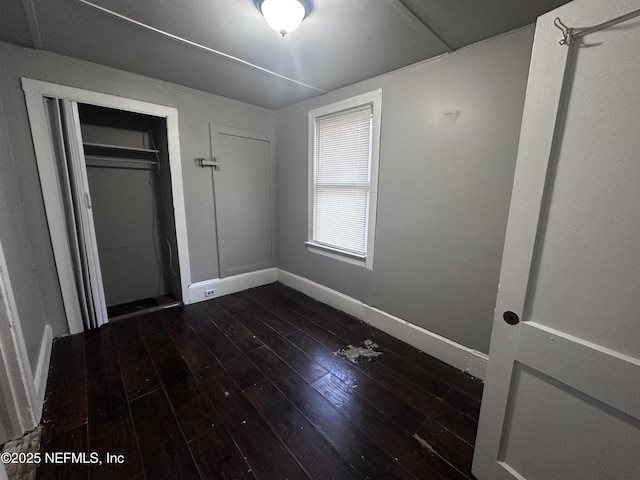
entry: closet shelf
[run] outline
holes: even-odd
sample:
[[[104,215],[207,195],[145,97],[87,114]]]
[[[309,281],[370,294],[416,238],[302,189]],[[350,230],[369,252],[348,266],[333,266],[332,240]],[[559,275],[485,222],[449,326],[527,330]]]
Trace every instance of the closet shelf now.
[[[158,154],[160,151],[156,149],[141,148],[124,146],[120,145],[100,144],[101,143],[84,142],[83,146],[88,149],[98,149],[108,151],[112,151],[115,155],[128,152],[142,154],[148,153],[149,154]]]
[[[116,168],[143,169],[156,169],[158,166],[158,162],[154,161],[138,159],[122,158],[96,155],[86,154],[85,157],[87,167]]]

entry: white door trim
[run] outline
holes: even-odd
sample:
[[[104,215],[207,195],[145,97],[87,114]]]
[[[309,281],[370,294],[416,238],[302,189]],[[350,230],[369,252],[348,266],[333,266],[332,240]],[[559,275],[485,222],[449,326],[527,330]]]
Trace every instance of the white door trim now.
[[[191,282],[181,157],[180,150],[178,120],[178,112],[176,108],[45,82],[22,78],[22,82],[32,134],[51,238],[69,329],[71,334],[83,331],[83,324],[77,297],[71,259],[67,247],[67,239],[61,198],[58,185],[53,153],[49,135],[43,97],[51,97],[166,118],[167,134],[178,256],[179,260],[182,297],[183,303],[189,303],[189,286]]]
[[[40,419],[44,394],[43,386],[37,391],[29,361],[15,302],[3,250],[0,243],[0,394],[0,400],[4,405],[4,409],[9,418],[1,419],[0,431],[8,438],[0,438],[0,443],[20,435],[24,432],[35,427]],[[48,369],[48,359],[45,351],[45,358],[41,358],[43,364],[38,366],[40,370]]]

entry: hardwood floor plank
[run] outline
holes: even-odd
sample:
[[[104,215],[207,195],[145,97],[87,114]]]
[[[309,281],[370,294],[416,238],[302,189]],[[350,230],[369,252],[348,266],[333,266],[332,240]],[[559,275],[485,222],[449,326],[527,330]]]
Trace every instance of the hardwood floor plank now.
[[[42,416],[43,431],[41,436],[43,444],[49,441],[53,435],[60,434],[86,423],[87,419],[87,407],[84,346],[84,337],[79,334],[55,339],[53,344],[49,371]]]
[[[471,397],[453,387],[442,400],[447,403],[448,403],[477,422],[479,418],[481,404],[480,400]]]
[[[208,396],[214,404],[223,424],[232,434],[252,468],[250,473],[244,472],[250,479],[255,472],[260,478],[271,478],[270,475],[275,475],[276,467],[272,462],[277,462],[279,458],[286,458],[291,455],[279,442],[277,437],[244,396],[242,392],[220,364],[213,351],[209,350],[209,366],[198,371],[198,377]],[[251,362],[238,351],[235,347],[205,316],[197,320],[197,330],[212,341],[213,350],[218,354],[225,367],[229,366],[237,375],[239,379],[251,380],[244,386],[259,386],[267,381]],[[194,454],[198,462],[198,455],[204,454],[206,446],[201,443],[205,440],[200,438],[193,441],[197,450]],[[292,472],[297,472],[300,467],[294,460],[285,461]],[[205,462],[202,468],[211,471],[217,467],[208,460],[201,460]],[[252,438],[249,432],[252,428],[258,430],[256,437]],[[234,392],[234,402],[226,401]],[[265,456],[262,450],[267,445],[266,450],[269,455]],[[200,340],[201,345],[205,346],[204,340]],[[212,370],[219,370],[216,374]],[[236,465],[236,476],[238,470]]]
[[[258,369],[232,345],[204,313],[188,316],[189,329],[179,331],[173,330],[179,348],[182,343],[179,339],[189,339],[189,350],[197,349],[201,353],[197,359],[189,357],[193,363],[198,381],[214,407],[220,422],[215,428],[214,432],[210,431],[190,443],[194,457],[204,478],[232,478],[255,478],[253,467],[268,479],[269,467],[262,468],[259,462],[263,461],[260,442],[251,437],[246,421],[239,419],[233,410],[240,406],[240,416],[255,419],[250,425],[265,430],[265,425],[248,401],[244,399],[240,390],[218,361],[213,351],[228,361],[224,364],[234,372],[243,384],[252,385],[267,381]],[[266,426],[266,431],[261,432],[258,439],[268,437],[268,443],[280,442]],[[243,462],[248,461],[248,454],[252,455],[249,468],[237,460],[230,445],[240,449],[239,455]],[[221,449],[211,458],[208,453],[210,447],[207,439],[213,435],[213,443]],[[221,460],[228,470],[218,472],[217,456],[222,456]],[[223,400],[233,391],[238,402],[227,402]],[[273,454],[273,461],[277,461],[277,456],[269,446],[267,452]],[[225,438],[222,431],[231,433],[233,437]],[[286,458],[289,453],[281,449]],[[196,331],[204,335],[204,340]],[[206,343],[206,338],[212,343]],[[200,369],[206,361],[206,366]]]
[[[328,371],[337,372],[336,376],[347,384],[365,400],[410,433],[415,433],[426,417],[402,401],[367,374],[353,367],[352,363],[329,352],[311,339],[302,332],[297,332],[287,337],[300,340],[301,345],[296,345],[304,358],[297,360],[308,370],[310,365],[322,365],[324,373]],[[301,376],[311,383],[321,376],[315,378],[304,375],[296,366],[291,364],[281,353],[281,342],[270,343],[271,350],[288,364]]]
[[[88,448],[103,457],[107,453],[124,456],[125,464],[116,464],[90,465],[91,478],[132,477],[140,472],[143,468],[132,422],[127,398],[116,354],[111,337],[111,326],[106,326],[85,334],[85,350],[87,373],[88,431]]]
[[[259,480],[269,480],[275,478],[285,478],[296,479],[309,478],[302,468],[268,425],[243,394],[238,386],[220,364],[199,372],[199,380],[222,418],[225,426],[240,449],[243,453],[253,472]]]
[[[319,343],[323,345],[328,349],[333,352],[346,347],[350,342],[328,331],[320,325],[321,322],[315,323],[287,307],[273,300],[271,295],[265,292],[274,290],[272,286],[269,285],[255,289],[254,294],[270,313],[270,315],[258,314],[263,321],[271,326],[274,317],[284,319],[297,328],[291,334],[299,330],[305,333]],[[354,365],[354,368],[365,371],[370,364],[376,362],[374,357],[367,362]],[[364,337],[354,343],[359,343],[367,338]],[[271,290],[264,290],[269,286]]]
[[[253,386],[244,391],[245,395],[277,434],[300,463],[311,478],[344,479],[361,479],[362,477],[346,462],[342,458],[306,418],[271,384]]]
[[[425,419],[425,415],[419,412],[404,402],[398,397],[371,378],[368,374],[358,373],[354,381],[350,384],[340,379],[338,380],[349,387],[358,396],[380,412],[407,432],[412,434],[416,431]]]
[[[202,434],[219,421],[211,404],[202,390],[189,367],[163,326],[163,322],[167,321],[167,312],[161,312],[153,317],[141,317],[137,322],[138,328],[141,332],[170,403],[187,442]],[[179,321],[179,317],[174,317]]]
[[[292,289],[284,286],[274,293],[281,303],[302,316],[321,326],[325,329],[337,336],[343,337],[348,341],[360,341],[365,339],[360,337],[368,333],[363,323],[353,317]],[[354,334],[356,338],[346,338],[342,335],[349,335]]]
[[[243,320],[245,316],[251,316],[252,314],[248,312],[244,312],[232,317],[231,315],[219,316],[212,320],[215,325],[228,337],[234,339],[234,343],[245,353],[264,345],[263,341],[253,332],[248,329],[247,326]]]
[[[400,466],[400,465],[396,460],[382,478],[385,480],[412,480],[416,478]]]
[[[472,445],[475,441],[477,426],[477,422],[449,404],[434,396],[419,386],[409,381],[404,377],[380,362],[370,368],[370,374],[380,383],[384,385],[396,395],[422,414],[433,419]]]
[[[428,368],[431,375],[452,385],[473,398],[481,400],[483,386],[482,382],[463,372],[457,370],[439,360],[434,358],[395,338],[327,305],[321,303],[288,287],[282,286],[280,288],[271,286],[270,291],[280,302],[301,315],[313,321],[347,341],[358,343],[369,337],[381,346],[383,350],[393,351],[397,355],[422,368]]]
[[[351,421],[360,426],[367,435],[392,458],[397,458],[401,467],[418,479],[425,478],[442,480],[463,479],[464,477],[438,456],[432,455],[425,455],[424,449],[414,437],[394,424],[384,415],[357,397],[349,386],[336,377],[329,374],[313,383],[313,387],[322,394]]]
[[[123,380],[128,399],[132,399],[155,390],[160,387],[161,383],[142,339],[133,321],[124,320],[117,322],[113,322],[109,325]]]
[[[438,398],[443,398],[451,388],[450,384],[445,382],[393,352],[389,351],[384,351],[378,359],[382,366],[371,366],[385,381],[389,383],[393,382],[393,377],[401,376],[412,383],[419,386],[421,389]]]
[[[453,406],[405,378],[404,373],[400,374],[379,362],[369,368],[368,373],[380,383],[385,386],[405,402],[424,415],[433,419],[472,445],[475,441],[477,428],[477,422]]]
[[[441,383],[437,383],[438,387],[432,389],[433,384],[427,379],[419,385],[407,379],[404,374],[404,370],[397,370],[391,368],[383,362],[378,362],[369,369],[370,374],[380,383],[385,386],[390,390],[394,392],[409,404],[418,409],[424,396],[434,397],[439,399],[445,396],[451,387],[447,384]],[[427,388],[424,388],[426,382]]]
[[[193,328],[213,355],[223,364],[225,369],[233,378],[242,389],[265,381],[264,377],[259,370],[255,368],[239,348],[235,345],[206,317],[201,316],[190,319]]]
[[[173,316],[166,316],[161,319],[162,324],[176,346],[185,361],[192,372],[196,372],[211,365],[212,359],[212,353],[202,341],[198,335],[191,326],[189,319],[196,315],[205,316],[205,314],[199,309],[197,305],[192,305],[185,309],[173,309]]]
[[[479,401],[482,397],[483,387],[482,381],[456,369],[435,358],[416,349],[396,339],[383,341],[378,338],[376,341],[382,346],[381,350],[394,353],[393,357],[398,357],[402,358],[416,366],[423,372],[422,377],[426,373],[430,378],[442,381],[456,388]]]
[[[317,362],[330,371],[333,375],[349,385],[359,394],[375,407],[384,412],[397,423],[408,431],[415,432],[424,419],[426,415],[419,407],[420,402],[418,392],[413,392],[415,396],[408,396],[404,389],[411,386],[408,382],[404,381],[391,371],[386,372],[395,381],[391,382],[383,382],[377,372],[371,372],[379,363],[374,364],[364,373],[352,367],[352,363],[333,354],[302,332],[294,332],[286,337],[291,340],[313,360]],[[420,394],[429,394],[420,390]],[[407,392],[411,395],[411,389]],[[399,395],[400,391],[404,395]]]
[[[253,313],[246,313],[237,316],[242,323],[247,326],[256,337],[260,338],[263,343],[267,345],[274,351],[290,366],[301,376],[311,383],[328,372],[325,368],[310,360],[306,355],[287,339],[283,337],[263,322]],[[232,341],[237,344],[235,337],[230,337]]]
[[[255,480],[252,470],[245,460],[227,431],[223,425],[217,425],[204,434],[190,442],[189,447],[202,478],[206,479]]]
[[[87,423],[72,428],[52,437],[46,444],[41,444],[41,454],[43,455],[47,452],[72,452],[77,453],[84,452],[88,452],[87,437]],[[52,479],[61,480],[89,480],[89,465],[69,462],[60,464],[56,463],[48,463],[43,460],[37,468],[36,475],[36,480],[48,480]],[[65,350],[59,349],[58,354]]]
[[[346,346],[348,343],[288,308],[276,302],[265,299],[266,292],[256,289],[255,294],[272,315],[263,317],[263,320],[271,324],[273,317],[283,319],[295,327],[294,331],[300,329],[330,350],[335,351]]]
[[[365,477],[380,478],[390,467],[391,459],[371,441],[327,400],[270,350],[266,347],[253,351],[249,355],[253,361],[278,388],[307,418],[355,470]]]
[[[265,383],[266,379],[247,357],[205,316],[190,318],[194,328],[213,356],[211,366],[198,372],[198,378],[208,397],[215,407],[225,426],[249,463],[254,474],[260,479],[278,478],[278,465],[293,478],[308,478],[301,467],[240,390]]]
[[[351,382],[356,379],[360,370],[351,363],[339,357],[320,343],[301,330],[298,330],[289,334],[285,337],[305,353],[309,358],[323,367],[334,375],[347,382]]]
[[[218,299],[214,299],[206,301],[197,304],[196,306],[199,310],[212,320],[219,316],[227,316],[229,315],[225,309],[222,306]],[[186,307],[186,311],[190,312],[193,306],[194,305],[190,305]],[[202,315],[190,315],[189,318],[195,318]]]
[[[173,342],[162,325],[163,315],[161,311],[156,314],[157,315],[137,317],[134,320],[148,351],[157,372],[162,382],[165,386],[173,384],[179,384],[185,381],[192,373],[180,355],[175,355]]]
[[[187,305],[180,305],[176,307],[171,308],[170,310],[181,316],[186,319],[196,316],[206,315],[203,307],[210,302],[200,302],[196,303]]]
[[[41,468],[37,478],[130,478],[137,480],[164,478],[235,478],[253,480],[313,478],[457,479],[472,478],[470,471],[483,383],[350,316],[277,283],[192,305],[178,307],[120,321],[92,332],[57,341],[54,345],[44,411],[42,450],[106,452],[125,455],[125,465],[68,465],[55,469]],[[375,341],[382,355],[371,362],[352,363],[333,353],[349,344],[360,345],[366,338]]]
[[[131,401],[131,409],[147,478],[174,480],[201,479],[196,466],[166,397],[161,389]]]
[[[427,419],[417,434],[422,440],[428,443],[435,452],[469,478],[473,478],[471,471],[473,456],[473,447],[465,442],[431,419]]]
[[[218,303],[229,315],[233,316],[240,313],[252,312],[261,308],[252,298],[240,292],[236,294],[223,296],[213,300]]]
[[[293,323],[287,320],[287,317],[284,317],[273,311],[269,308],[261,304],[256,300],[253,301],[258,306],[250,312],[245,313],[253,313],[257,315],[274,330],[278,333],[284,335],[296,331],[298,328],[299,323],[297,324],[294,322],[299,322],[303,319],[296,318],[295,315],[290,317]],[[254,295],[248,294],[244,295],[254,297]]]

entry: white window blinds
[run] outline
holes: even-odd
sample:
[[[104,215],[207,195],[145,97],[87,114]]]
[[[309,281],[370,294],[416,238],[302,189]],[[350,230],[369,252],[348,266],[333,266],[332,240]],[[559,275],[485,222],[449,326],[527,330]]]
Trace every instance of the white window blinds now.
[[[315,124],[313,213],[313,242],[319,244],[358,255],[367,255],[367,230],[371,169],[373,105],[368,104],[356,108],[317,118]]]

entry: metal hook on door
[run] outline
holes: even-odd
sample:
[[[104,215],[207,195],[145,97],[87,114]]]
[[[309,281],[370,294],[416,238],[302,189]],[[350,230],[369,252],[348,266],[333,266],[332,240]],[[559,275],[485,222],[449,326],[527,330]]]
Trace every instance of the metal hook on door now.
[[[554,25],[563,32],[563,38],[559,42],[560,45],[565,46],[569,46],[575,29],[565,26],[559,17],[556,17],[554,21]]]

